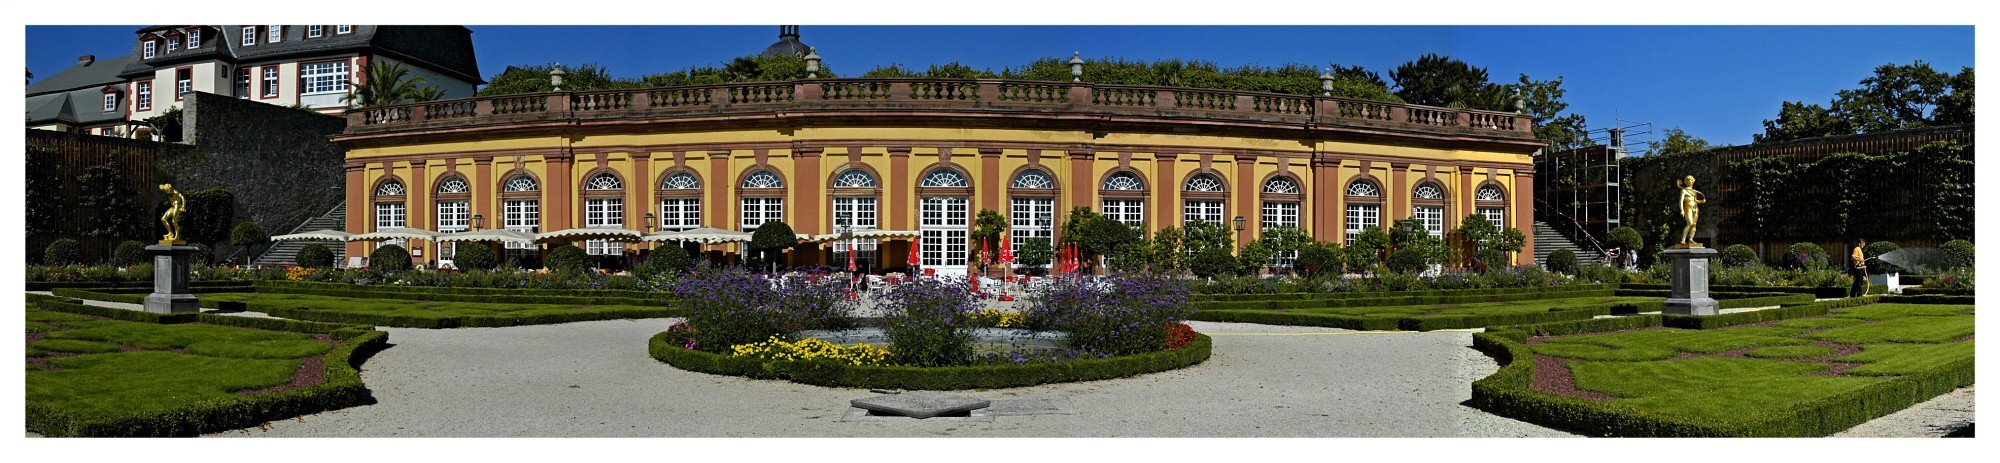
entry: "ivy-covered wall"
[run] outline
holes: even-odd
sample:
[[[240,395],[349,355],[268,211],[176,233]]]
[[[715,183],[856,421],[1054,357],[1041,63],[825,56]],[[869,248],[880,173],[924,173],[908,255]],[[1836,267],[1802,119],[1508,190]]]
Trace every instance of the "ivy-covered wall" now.
[[[157,241],[161,232],[156,220],[161,202],[157,194],[155,160],[182,150],[177,146],[158,142],[43,130],[27,129],[24,158],[26,255],[30,261],[37,261],[48,244],[60,238],[78,239],[85,259],[92,262],[104,260],[118,243],[126,240]]]
[[[342,201],[344,184],[343,149],[327,140],[328,136],[344,131],[346,119],[293,108],[247,101],[232,97],[196,92],[185,100],[183,134],[194,147],[187,153],[162,160],[162,173],[173,179],[182,191],[221,187],[233,193],[236,200],[235,221],[254,221],[272,235],[285,233],[306,220],[326,212]],[[225,257],[229,250],[219,249]]]

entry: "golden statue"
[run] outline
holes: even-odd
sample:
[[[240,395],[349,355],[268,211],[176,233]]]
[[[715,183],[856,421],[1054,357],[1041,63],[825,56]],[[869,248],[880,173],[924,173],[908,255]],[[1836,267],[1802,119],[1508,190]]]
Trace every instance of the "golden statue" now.
[[[1680,242],[1675,247],[1686,248],[1701,247],[1701,244],[1694,241],[1694,237],[1699,219],[1699,205],[1705,203],[1705,200],[1700,192],[1694,189],[1695,178],[1690,175],[1676,182],[1681,188],[1679,207],[1686,224],[1681,235]]]
[[[186,202],[184,197],[172,188],[171,184],[160,184],[159,189],[169,195],[170,208],[160,217],[167,232],[159,244],[176,245],[186,245],[186,241],[180,239],[180,231],[179,220],[186,207]]]

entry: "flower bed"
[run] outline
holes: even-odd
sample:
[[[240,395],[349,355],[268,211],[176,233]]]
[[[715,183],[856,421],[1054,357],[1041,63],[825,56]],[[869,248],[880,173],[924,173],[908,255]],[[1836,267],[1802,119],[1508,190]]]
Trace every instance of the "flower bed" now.
[[[112,342],[143,344],[166,343],[160,347],[174,347],[188,339],[206,341],[180,347],[189,353],[159,352],[148,350],[53,359],[76,368],[76,374],[115,375],[128,373],[120,369],[95,371],[88,365],[129,360],[157,367],[163,362],[187,356],[221,356],[227,359],[285,359],[308,356],[301,369],[310,367],[316,358],[320,371],[301,371],[290,374],[292,384],[275,387],[273,392],[243,391],[177,405],[157,406],[142,401],[112,408],[118,411],[84,410],[65,402],[36,400],[32,391],[26,405],[26,429],[49,436],[184,436],[247,427],[270,421],[362,404],[371,400],[356,369],[368,356],[386,346],[386,333],[363,326],[344,325],[186,313],[165,315],[84,305],[70,299],[31,295],[27,298],[35,313],[55,313],[87,324],[95,343],[126,347]],[[199,379],[188,370],[155,368],[148,380],[116,387],[175,387],[184,382],[242,382],[237,373]],[[307,350],[315,342],[264,338],[302,336],[271,332],[285,332],[321,336],[338,344]],[[275,360],[235,360],[256,369],[267,369],[256,363]],[[46,386],[31,373],[28,380],[30,390]],[[316,384],[299,384],[299,376],[320,378]],[[97,322],[67,313],[106,318]],[[140,337],[133,338],[118,334],[136,330]],[[123,382],[113,379],[92,382],[115,384]],[[66,369],[39,373],[56,374],[72,370]],[[212,370],[216,361],[200,364]],[[61,332],[45,330],[37,335]],[[74,391],[60,386],[52,390]],[[123,357],[149,356],[135,360]],[[86,402],[97,397],[79,397]]]
[[[828,359],[805,361],[778,361],[705,352],[684,348],[669,339],[668,333],[662,332],[649,339],[648,349],[652,357],[675,367],[696,372],[766,379],[780,379],[818,386],[918,390],[954,390],[1020,387],[1041,384],[1111,379],[1184,368],[1205,361],[1211,355],[1211,337],[1197,333],[1184,347],[1134,355],[1053,362],[936,367],[877,365],[859,365]]]
[[[527,300],[547,301],[555,303],[509,303],[510,296],[460,297],[411,295],[406,293],[392,294],[396,298],[346,297],[264,292],[261,286],[253,293],[247,287],[234,292],[200,292],[199,305],[204,308],[254,311],[289,319],[413,328],[497,327],[618,319],[671,317],[681,312],[657,304],[635,305],[592,305],[601,299],[564,296],[522,297]],[[58,288],[52,292],[59,296],[124,303],[141,304],[150,289],[80,289]],[[454,299],[480,302],[459,302],[437,299]]]
[[[1474,335],[1474,347],[1499,361],[1501,370],[1474,383],[1471,405],[1503,416],[1592,435],[1615,436],[1825,436],[1973,383],[1969,306],[1873,304],[1879,299],[1868,296],[1771,310],[1712,316],[1644,316],[1504,327]],[[1817,358],[1800,357],[1770,346],[1810,346],[1834,350]]]

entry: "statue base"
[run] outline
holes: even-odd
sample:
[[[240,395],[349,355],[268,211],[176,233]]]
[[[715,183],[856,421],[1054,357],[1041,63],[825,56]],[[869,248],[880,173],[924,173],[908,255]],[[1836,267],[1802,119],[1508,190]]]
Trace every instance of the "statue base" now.
[[[188,244],[185,240],[170,240],[164,239],[157,242],[159,245],[174,246],[184,246]]]
[[[1684,249],[1705,248],[1702,244],[1698,242],[1690,242],[1688,243],[1679,243],[1674,245],[1669,248],[1673,249]]]
[[[190,271],[189,264],[194,253],[199,252],[199,248],[191,246],[159,244],[145,247],[147,252],[154,255],[154,280],[155,290],[145,298],[143,306],[147,312],[158,313],[184,313],[200,311],[197,298],[189,292]]]
[[[1663,306],[1663,313],[1686,315],[1714,315],[1718,313],[1718,303],[1709,296],[1708,263],[1720,253],[1712,248],[1700,247],[1697,243],[1696,247],[1684,248],[1677,246],[1673,249],[1663,251],[1662,255],[1671,261],[1671,291]]]

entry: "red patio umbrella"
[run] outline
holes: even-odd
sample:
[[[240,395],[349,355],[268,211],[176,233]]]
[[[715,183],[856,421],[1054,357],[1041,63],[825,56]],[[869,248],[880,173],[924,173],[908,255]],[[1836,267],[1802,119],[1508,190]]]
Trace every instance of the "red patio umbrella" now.
[[[1004,274],[1007,281],[1012,282],[1014,279],[1014,275],[1012,265],[1015,259],[1011,251],[1010,240],[1002,238],[1000,245],[999,260],[1003,265]]]
[[[912,239],[910,246],[910,251],[907,262],[908,265],[914,268],[921,265],[920,245],[922,240],[918,239]]]

